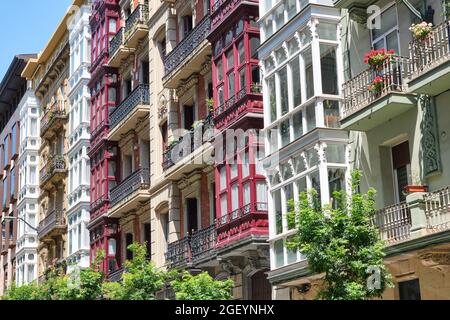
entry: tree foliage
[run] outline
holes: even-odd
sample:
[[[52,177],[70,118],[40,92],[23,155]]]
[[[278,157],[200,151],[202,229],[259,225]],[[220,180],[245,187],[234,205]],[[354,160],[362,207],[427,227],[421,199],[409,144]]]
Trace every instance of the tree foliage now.
[[[343,191],[333,193],[334,205],[321,207],[317,191],[312,190],[307,193],[301,193],[299,203],[289,203],[294,208],[288,215],[289,223],[298,227],[298,232],[286,245],[291,250],[300,250],[307,258],[310,271],[315,274],[324,274],[324,282],[317,298],[332,300],[359,300],[379,297],[391,283],[391,278],[383,262],[385,243],[379,239],[378,229],[370,222],[375,213],[375,189],[370,189],[365,195],[359,192],[361,172],[352,171],[351,188],[352,192],[349,196]]]
[[[195,276],[194,276],[187,272],[185,272],[177,279],[171,283],[176,295],[177,300],[232,300],[232,289],[234,285],[233,281],[229,279],[224,281],[214,280],[206,271]]]
[[[146,258],[146,246],[135,243],[128,247],[133,253],[133,259],[125,262],[125,268],[120,282],[111,282],[105,281],[104,273],[97,271],[103,257],[102,253],[98,255],[91,268],[80,270],[74,273],[66,274],[64,268],[58,267],[48,269],[45,276],[46,280],[42,283],[38,284],[34,282],[20,287],[12,286],[1,299],[5,300],[129,300],[154,300],[157,292],[166,287],[166,284],[171,282],[177,294],[177,299],[199,300],[224,300],[231,299],[231,289],[233,285],[233,281],[215,281],[206,273],[194,277],[187,273],[180,275],[179,271],[173,270],[167,271],[156,267],[153,263]]]

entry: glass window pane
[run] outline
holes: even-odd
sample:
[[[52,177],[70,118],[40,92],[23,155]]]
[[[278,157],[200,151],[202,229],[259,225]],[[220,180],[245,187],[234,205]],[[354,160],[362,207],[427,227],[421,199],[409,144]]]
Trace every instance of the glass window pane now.
[[[306,115],[307,129],[307,133],[315,128],[316,128],[316,123],[315,108],[315,104],[310,104],[312,105],[308,105],[306,109]]]
[[[273,33],[273,23],[272,16],[268,16],[264,22],[263,26],[264,34],[266,38],[270,37]]]
[[[312,174],[311,175],[311,179],[312,189],[316,190],[317,191],[319,202],[321,198],[320,181],[320,176],[318,171],[317,171]]]
[[[270,116],[271,114],[270,120],[271,122],[275,122],[277,118],[276,98],[275,81],[275,80],[274,76],[271,76],[271,77],[267,79],[267,86],[269,98],[270,108]]]
[[[337,101],[327,100],[323,102],[324,114],[324,122],[326,127],[331,128],[339,128],[340,126],[339,102]]]
[[[280,96],[281,104],[281,110],[283,116],[289,112],[288,93],[287,71],[287,67],[285,67],[280,70],[279,75],[280,86],[280,90],[281,98]]]
[[[228,214],[227,203],[227,195],[225,194],[221,196],[221,213],[222,217],[226,216]]]
[[[232,164],[230,164],[230,178],[233,179],[237,178],[238,174],[238,168],[236,163]]]
[[[285,120],[287,121],[282,122],[280,126],[281,135],[282,147],[283,147],[290,143],[290,125],[289,120]]]
[[[258,57],[258,51],[257,51],[260,45],[260,41],[259,37],[252,37],[250,40],[250,55],[252,59],[257,59]]]
[[[342,169],[329,169],[328,172],[329,190],[331,199],[330,199],[333,206],[335,208],[337,207],[337,203],[333,201],[333,192],[338,191],[345,189],[345,171]]]
[[[293,117],[293,123],[294,139],[296,139],[300,138],[303,134],[303,121],[302,112],[297,112]]]
[[[246,85],[246,68],[244,68],[239,71],[239,77],[240,89],[244,89]]]
[[[308,27],[300,31],[300,42],[302,47],[306,46],[308,44],[312,41],[312,37],[310,29]]]
[[[307,186],[306,177],[303,177],[296,181],[299,194],[303,192],[307,192]]]
[[[381,28],[373,28],[372,30],[372,34],[373,40],[375,40],[397,25],[397,19],[396,6],[393,6],[381,13]]]
[[[281,190],[276,190],[278,191],[273,192],[273,201],[275,213],[275,220],[276,226],[275,230],[276,234],[279,234],[283,232],[282,217],[282,207],[281,194]]]
[[[246,183],[245,185],[244,183],[244,203],[242,204],[246,205],[250,204],[250,183]]]
[[[338,93],[337,64],[336,55],[336,47],[332,45],[324,44],[320,44],[321,60],[322,87],[323,93],[328,94],[332,94],[337,95]]]
[[[345,163],[345,145],[335,144],[327,144],[326,153],[327,162],[330,163],[338,163],[342,164]]]
[[[294,108],[301,104],[301,89],[300,72],[300,68],[299,59],[298,57],[294,59],[293,59],[290,64],[292,83],[293,92],[292,92]]]
[[[234,67],[234,54],[233,50],[229,50],[226,54],[227,64],[227,70],[228,70]]]
[[[267,204],[268,202],[268,194],[267,185],[265,181],[257,181],[256,186],[257,202],[263,204]]]
[[[294,158],[294,168],[295,172],[297,175],[300,174],[306,170],[305,162],[303,157],[301,156],[299,156]]]
[[[236,211],[239,207],[239,188],[238,184],[234,184],[232,187],[232,194],[231,192],[232,200],[232,212]]]
[[[288,19],[290,19],[297,13],[296,4],[296,0],[286,0],[286,9],[288,17]]]
[[[319,38],[322,39],[336,41],[337,39],[337,28],[335,24],[326,23],[324,22],[320,22],[318,26],[318,30]]]
[[[289,55],[293,55],[295,53],[299,50],[299,46],[296,38],[295,37],[290,40],[289,40],[287,44],[288,50]]]
[[[222,190],[226,189],[227,184],[226,173],[226,167],[224,166],[222,166],[220,170],[220,190]]]
[[[306,99],[308,99],[314,96],[314,78],[312,60],[312,55],[311,48],[309,48],[302,54],[304,62],[305,70]]]
[[[239,64],[241,64],[245,62],[245,57],[244,42],[245,41],[241,40],[238,45],[238,52],[239,60]]]
[[[235,82],[234,73],[230,73],[229,75],[228,73],[228,99],[229,99],[235,95]]]
[[[386,36],[386,42],[387,50],[394,50],[394,52],[399,53],[398,36],[397,30],[395,30]]]
[[[284,24],[284,4],[281,4],[276,10],[274,16],[275,14],[275,18],[276,30],[279,30]]]
[[[282,267],[284,264],[284,245],[283,240],[279,240],[274,243],[275,267],[277,268]]]
[[[275,55],[277,62],[278,65],[282,64],[287,58],[286,53],[284,49],[285,48],[281,48],[277,50],[276,49]]]
[[[223,60],[219,59],[216,64],[217,76],[217,81],[220,82],[222,81],[223,77],[223,70],[222,61]]]
[[[250,172],[250,162],[249,155],[248,151],[244,153],[244,156],[242,160],[242,177],[245,178],[249,176]]]
[[[287,263],[290,264],[297,262],[297,250],[293,250],[287,249]],[[287,240],[290,241],[289,237]]]
[[[286,210],[287,210],[286,214],[293,211],[294,210],[294,206],[291,205],[290,200],[294,200],[293,184],[290,184],[286,186],[285,185],[284,189],[286,201]],[[291,230],[295,228],[295,224],[291,223],[290,224],[288,219],[288,230]]]

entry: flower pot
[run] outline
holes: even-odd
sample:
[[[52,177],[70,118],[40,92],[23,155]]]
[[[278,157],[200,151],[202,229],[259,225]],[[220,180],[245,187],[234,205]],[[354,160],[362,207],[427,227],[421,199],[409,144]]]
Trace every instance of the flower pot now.
[[[409,194],[412,193],[416,193],[420,192],[424,193],[428,192],[428,186],[426,185],[409,185],[405,187],[405,192]]]

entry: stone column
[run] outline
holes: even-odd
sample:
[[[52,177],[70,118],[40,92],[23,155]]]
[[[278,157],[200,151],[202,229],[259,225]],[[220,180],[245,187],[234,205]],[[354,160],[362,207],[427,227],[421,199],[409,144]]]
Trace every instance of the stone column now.
[[[417,192],[419,193],[413,193],[406,196],[406,201],[410,210],[411,218],[411,230],[410,228],[411,235],[411,239],[414,239],[426,235],[427,223],[425,211],[425,206],[424,197],[425,193]]]

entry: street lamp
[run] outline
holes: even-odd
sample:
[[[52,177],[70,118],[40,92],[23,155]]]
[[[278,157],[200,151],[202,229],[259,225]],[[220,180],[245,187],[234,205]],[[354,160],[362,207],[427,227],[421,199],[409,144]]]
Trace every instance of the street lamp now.
[[[30,228],[34,231],[38,232],[38,229],[33,226],[27,222],[27,221],[20,217],[10,216],[3,216],[2,219],[1,223],[3,224],[8,221],[10,221],[19,220],[23,222]]]

